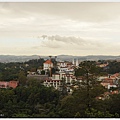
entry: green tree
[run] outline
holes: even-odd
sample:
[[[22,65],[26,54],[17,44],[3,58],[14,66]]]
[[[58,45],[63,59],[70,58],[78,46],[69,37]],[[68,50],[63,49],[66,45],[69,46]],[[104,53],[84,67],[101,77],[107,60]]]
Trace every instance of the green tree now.
[[[108,112],[110,111],[104,111],[106,112],[96,110],[96,109],[91,108],[89,111],[88,108],[85,112],[86,117],[93,118],[104,118],[102,117],[106,118],[110,118],[117,117],[120,115],[116,114],[115,115],[110,113]]]
[[[80,118],[80,114],[81,113],[77,112],[74,117],[76,118]]]
[[[24,72],[25,71],[20,71],[18,75],[18,79],[20,83],[20,85],[26,85],[27,78]]]

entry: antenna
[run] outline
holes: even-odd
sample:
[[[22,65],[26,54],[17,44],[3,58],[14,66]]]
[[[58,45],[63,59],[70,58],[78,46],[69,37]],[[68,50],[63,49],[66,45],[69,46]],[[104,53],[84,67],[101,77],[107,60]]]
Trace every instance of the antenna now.
[[[57,57],[56,55],[55,58],[55,62],[57,58]]]
[[[53,56],[49,56],[49,57],[51,61],[51,57]]]

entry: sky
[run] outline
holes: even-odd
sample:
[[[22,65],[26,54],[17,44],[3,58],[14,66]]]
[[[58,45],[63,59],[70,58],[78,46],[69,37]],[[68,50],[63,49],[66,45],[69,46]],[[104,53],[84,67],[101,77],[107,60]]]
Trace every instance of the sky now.
[[[56,55],[73,55],[77,56],[96,55],[120,55],[120,48],[119,50],[120,44],[120,3],[115,2],[56,2],[16,2],[0,2],[0,55],[43,55],[47,56],[51,55],[55,56]]]

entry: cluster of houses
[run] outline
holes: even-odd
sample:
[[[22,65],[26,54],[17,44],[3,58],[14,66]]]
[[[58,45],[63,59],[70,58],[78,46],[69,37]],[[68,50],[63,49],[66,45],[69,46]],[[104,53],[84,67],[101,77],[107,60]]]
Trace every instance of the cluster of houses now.
[[[64,80],[67,90],[67,91],[71,93],[72,91],[72,84],[73,80],[76,80],[76,77],[74,75],[74,70],[77,66],[78,68],[79,63],[80,63],[78,59],[73,59],[72,62],[66,61],[57,61],[56,65],[53,63],[51,59],[46,60],[43,64],[43,68],[44,69],[38,70],[36,71],[39,71],[40,74],[42,70],[46,71],[45,72],[45,75],[36,74],[34,71],[34,73],[32,72],[28,72],[30,73],[26,76],[29,78],[35,78],[39,80],[43,80],[43,85],[47,87],[54,87],[56,89],[61,91],[63,87],[63,80]],[[56,72],[52,74],[51,71],[52,68],[56,68],[59,70],[57,71]],[[48,70],[50,73],[50,75],[47,74]]]
[[[63,87],[63,83],[64,83],[64,87],[66,87],[67,92],[71,94],[73,91],[73,90],[78,88],[79,86],[80,85],[74,83],[79,83],[79,84],[84,81],[82,77],[75,77],[74,74],[74,69],[79,67],[80,61],[77,59],[73,59],[73,61],[72,62],[66,61],[57,61],[55,65],[50,58],[43,63],[43,68],[37,70],[37,74],[36,72],[28,72],[27,78],[33,78],[40,81],[43,81],[43,85],[47,87],[53,87],[58,90],[61,91],[62,91]],[[119,86],[120,74],[118,73],[109,75],[105,76],[102,76],[98,77],[98,81],[100,81],[100,84],[109,90],[112,88],[117,88]],[[6,81],[0,81],[0,88],[16,88],[20,82],[12,80],[14,81],[4,82]],[[103,99],[111,94],[117,94],[120,92],[116,91],[110,91],[105,93],[100,96],[97,97],[97,99]],[[55,67],[59,70],[54,73],[51,72],[52,67],[53,68]],[[105,64],[99,64],[99,67],[105,67],[109,64],[107,63]],[[45,74],[41,74],[42,69],[43,70],[45,71]],[[47,74],[48,70],[50,73],[50,75]]]
[[[120,74],[118,73],[116,73],[111,75],[105,76],[101,79],[101,85],[102,85],[106,88],[108,89],[113,88],[117,88],[119,84],[120,76]]]
[[[97,97],[96,98],[96,99],[101,100],[109,99],[110,97],[110,95],[117,94],[119,94],[120,93],[118,89],[117,88],[119,87],[120,73],[117,73],[113,74],[109,75],[111,74],[107,75],[109,76],[99,77],[99,81],[101,81],[101,83],[100,84],[106,88],[107,90],[108,88],[108,92],[104,92],[104,93]],[[114,90],[115,89],[117,90]]]
[[[97,100],[103,100],[111,98],[110,97],[110,95],[117,94],[119,94],[119,91],[118,90],[114,90],[114,91],[105,92],[99,96],[96,97]]]
[[[51,59],[49,59],[45,61],[43,65],[43,69],[41,69],[45,71],[45,75],[30,74],[28,74],[28,78],[30,77],[31,79],[31,77],[41,80],[43,80],[43,85],[47,87],[53,87],[58,90],[62,91],[63,87],[63,81],[64,79],[65,86],[67,90],[68,93],[72,93],[73,91],[73,89],[75,89],[79,87],[76,83],[75,85],[74,82],[79,83],[83,82],[83,81],[82,77],[78,77],[80,78],[74,76],[74,69],[78,67],[80,63],[81,62],[77,59],[73,59],[73,61],[72,62],[64,61],[57,61],[57,63],[55,66]],[[100,84],[109,90],[111,88],[117,88],[118,86],[118,84],[120,77],[119,73],[117,73],[115,74],[106,76],[102,76],[98,78],[98,81],[100,81]],[[57,73],[51,74],[51,69],[55,67],[57,67],[59,71],[55,72]],[[107,63],[105,64],[100,64],[96,66],[102,67],[102,68],[107,66],[109,64]],[[46,74],[48,70],[50,71],[50,75],[49,76]]]
[[[73,89],[72,88],[73,83],[72,85],[73,80],[77,80],[75,79],[76,77],[74,75],[74,68],[75,68],[79,65],[79,61],[74,59],[73,60],[72,62],[65,61],[61,61],[57,62],[57,65],[56,65],[59,71],[60,72],[55,73],[51,75],[46,79],[45,79],[43,84],[45,84],[43,85],[49,87],[53,86],[54,88],[59,90],[62,91],[63,87],[63,82],[65,83],[65,87],[66,87],[68,93],[72,93]],[[43,69],[46,70],[50,69],[48,70],[50,70],[52,66],[53,67],[54,66],[52,62],[50,61],[52,60],[48,60],[44,63],[43,67],[44,65]]]

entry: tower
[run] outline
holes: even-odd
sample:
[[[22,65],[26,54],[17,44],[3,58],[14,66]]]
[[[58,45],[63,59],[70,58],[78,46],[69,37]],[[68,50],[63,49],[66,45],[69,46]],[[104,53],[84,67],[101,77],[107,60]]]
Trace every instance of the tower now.
[[[75,64],[74,57],[72,62],[73,66]]]
[[[49,56],[51,62],[51,57],[53,56]]]
[[[79,64],[78,59],[76,59],[76,66],[80,65]]]
[[[57,56],[55,56],[55,61],[57,61]]]

